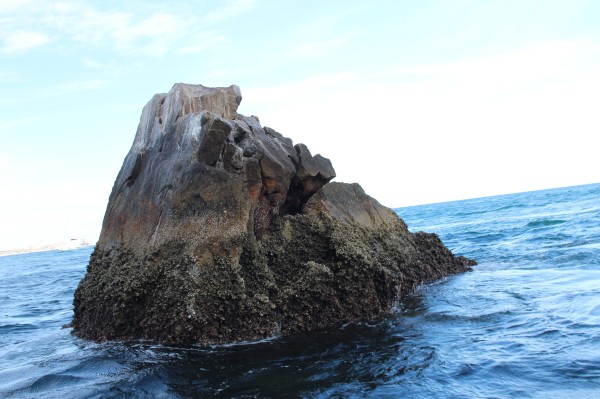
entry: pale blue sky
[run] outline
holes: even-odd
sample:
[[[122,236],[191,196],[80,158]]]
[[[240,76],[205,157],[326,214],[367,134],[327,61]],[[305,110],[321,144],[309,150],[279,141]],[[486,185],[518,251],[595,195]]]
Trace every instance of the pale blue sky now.
[[[262,122],[331,159],[341,181],[359,181],[369,194],[392,207],[594,182],[600,181],[596,139],[600,129],[600,1],[587,1],[308,1],[241,0],[225,1],[84,1],[0,0],[0,183],[0,249],[59,241],[74,236],[96,241],[111,186],[133,139],[142,108],[154,93],[168,91],[175,82],[199,83],[210,86],[240,85],[244,97],[239,112],[258,115]]]

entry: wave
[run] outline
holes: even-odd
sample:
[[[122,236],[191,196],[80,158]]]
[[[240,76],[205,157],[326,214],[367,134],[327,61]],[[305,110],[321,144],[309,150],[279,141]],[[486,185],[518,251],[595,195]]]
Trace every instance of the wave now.
[[[542,220],[538,220],[527,223],[527,227],[544,227],[557,225],[562,224],[567,222],[565,220],[557,219],[540,219]]]
[[[2,332],[2,334],[8,334],[21,332],[25,332],[37,329],[39,326],[34,324],[26,323],[10,323],[8,324],[4,324],[0,325],[0,332]]]

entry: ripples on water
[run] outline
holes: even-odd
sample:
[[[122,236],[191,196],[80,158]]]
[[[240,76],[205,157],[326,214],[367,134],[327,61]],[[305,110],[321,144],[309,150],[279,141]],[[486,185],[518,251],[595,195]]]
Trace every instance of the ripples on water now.
[[[475,258],[481,263],[473,271],[426,286],[400,304],[394,315],[382,320],[267,341],[210,348],[168,347],[149,343],[123,344],[95,344],[72,337],[69,330],[60,328],[72,318],[72,293],[83,275],[91,249],[0,257],[0,397],[30,398],[215,397],[365,397],[464,398],[469,397],[600,398],[600,185],[584,186],[397,209],[412,230],[436,231],[455,253]]]

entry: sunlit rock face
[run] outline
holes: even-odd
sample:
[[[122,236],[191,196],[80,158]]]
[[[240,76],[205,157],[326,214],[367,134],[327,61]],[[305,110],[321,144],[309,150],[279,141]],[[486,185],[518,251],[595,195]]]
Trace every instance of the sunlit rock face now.
[[[75,293],[73,331],[81,337],[100,341],[146,339],[171,343],[213,344],[259,339],[277,334],[287,334],[377,317],[390,311],[395,301],[421,283],[465,270],[475,262],[452,254],[434,234],[410,233],[401,218],[366,194],[358,184],[328,183],[336,176],[330,160],[318,154],[313,156],[304,144],[296,144],[270,127],[262,127],[257,117],[247,117],[236,113],[242,98],[239,87],[208,88],[201,85],[177,84],[166,94],[156,94],[144,108],[134,142],[116,179],[105,214],[102,231],[85,276]]]

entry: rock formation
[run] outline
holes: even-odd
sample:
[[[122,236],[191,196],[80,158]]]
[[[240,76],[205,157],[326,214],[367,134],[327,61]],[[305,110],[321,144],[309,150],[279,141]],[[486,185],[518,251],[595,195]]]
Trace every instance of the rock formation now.
[[[399,296],[410,292],[416,285],[468,269],[475,262],[452,255],[435,234],[409,232],[404,222],[392,211],[367,195],[358,184],[328,183],[336,175],[330,161],[268,127],[262,127],[256,117],[247,117],[236,113],[242,97],[238,87],[210,88],[199,85],[177,84],[167,94],[156,94],[143,109],[138,131],[110,195],[102,231],[84,277],[75,292],[73,330],[80,337],[99,341],[145,339],[169,343],[217,344],[292,333],[377,317],[390,311]]]

